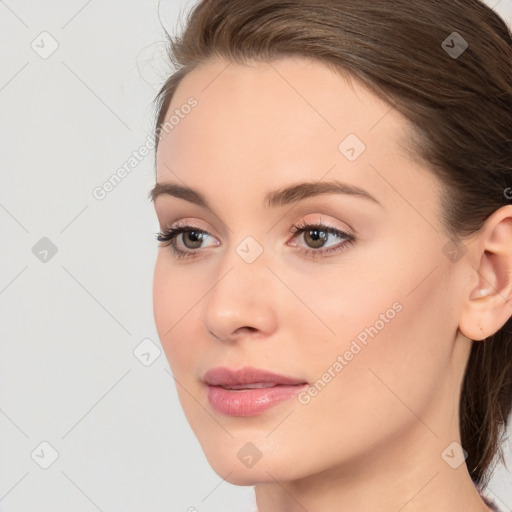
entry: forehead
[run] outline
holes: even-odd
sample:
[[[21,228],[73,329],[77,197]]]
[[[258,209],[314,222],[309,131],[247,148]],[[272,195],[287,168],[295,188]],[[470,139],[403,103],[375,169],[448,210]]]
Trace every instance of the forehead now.
[[[414,186],[414,166],[407,148],[410,126],[405,118],[357,80],[344,77],[319,61],[298,57],[286,57],[270,62],[253,61],[244,65],[217,59],[203,64],[185,76],[176,91],[166,116],[167,121],[173,116],[176,123],[168,133],[163,132],[157,155],[157,181],[182,179],[189,185],[206,190],[213,185],[226,191],[259,190],[279,187],[304,179],[317,181],[325,177],[342,179],[356,185],[373,185],[375,193],[389,195],[389,187],[375,173],[380,168],[390,179]],[[184,108],[192,97],[196,103],[195,108]],[[406,165],[409,176],[400,176],[400,172]]]
[[[389,122],[393,121],[394,129],[387,137],[397,139],[407,131],[407,121],[354,77],[337,72],[318,60],[301,57],[284,57],[270,62],[252,61],[242,64],[219,59],[213,59],[191,71],[182,80],[176,90],[166,116],[166,120],[180,121],[172,129],[173,140],[187,132],[187,127],[193,122],[194,130],[201,129],[202,140],[223,134],[234,127],[241,138],[250,133],[251,140],[265,142],[279,134],[278,142],[287,142],[288,135],[299,141],[308,141],[314,132],[318,137],[336,141],[345,134],[353,132],[369,139],[369,132],[386,116]],[[194,121],[176,118],[192,97],[196,99],[197,105],[189,117]]]

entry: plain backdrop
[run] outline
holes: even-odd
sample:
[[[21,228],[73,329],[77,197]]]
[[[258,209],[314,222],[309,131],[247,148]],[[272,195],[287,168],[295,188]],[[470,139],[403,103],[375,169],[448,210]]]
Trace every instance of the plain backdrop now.
[[[0,222],[1,244],[0,287],[0,512],[72,512],[188,511],[192,507],[201,512],[242,510],[253,503],[253,487],[236,487],[224,481],[210,468],[185,418],[155,329],[152,308],[152,279],[158,224],[147,193],[154,183],[153,153],[136,162],[119,184],[99,199],[94,193],[147,142],[153,123],[153,98],[170,70],[164,59],[164,34],[162,25],[174,33],[179,18],[194,3],[188,0],[137,1],[59,0],[48,1],[8,0],[0,2],[0,103],[1,127]],[[499,466],[488,491],[506,512],[512,511],[512,475]],[[489,2],[508,20],[512,20],[511,0]],[[504,447],[512,470],[512,446],[509,438]]]

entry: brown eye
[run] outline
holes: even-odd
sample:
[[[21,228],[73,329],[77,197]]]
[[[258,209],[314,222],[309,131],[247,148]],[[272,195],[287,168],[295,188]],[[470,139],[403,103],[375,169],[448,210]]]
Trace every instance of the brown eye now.
[[[171,227],[164,231],[157,234],[157,241],[164,242],[164,246],[170,246],[172,252],[177,258],[188,257],[194,257],[199,256],[203,251],[198,250],[205,247],[201,245],[206,241],[208,237],[214,238],[209,233],[191,225],[178,225]],[[212,245],[220,245],[217,241]]]
[[[297,239],[303,238],[305,246],[297,244],[301,252],[309,256],[320,256],[338,252],[346,249],[350,245],[356,241],[355,236],[339,229],[320,223],[316,224],[305,224],[295,225],[291,228],[291,232],[295,234]],[[329,236],[334,242],[338,239],[338,243],[327,245],[324,249],[324,245],[329,242]]]
[[[321,248],[326,242],[328,237],[326,232],[321,230],[313,229],[308,230],[304,231],[304,239],[308,246],[315,248]]]
[[[182,236],[182,241],[186,248],[191,249],[196,249],[200,248],[204,237],[204,232],[198,231],[190,230],[188,231],[183,231]]]

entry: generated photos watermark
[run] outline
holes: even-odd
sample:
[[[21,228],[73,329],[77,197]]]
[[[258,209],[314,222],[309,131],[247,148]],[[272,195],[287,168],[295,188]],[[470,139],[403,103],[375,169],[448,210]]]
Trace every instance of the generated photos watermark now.
[[[186,102],[178,108],[174,109],[174,113],[170,115],[167,121],[156,129],[154,135],[148,135],[144,143],[135,150],[119,168],[106,180],[100,185],[93,188],[92,193],[93,197],[100,201],[104,200],[108,194],[114,190],[151,152],[155,148],[156,138],[160,141],[164,132],[168,133],[174,129],[198,104],[197,98],[191,97]]]
[[[368,344],[369,338],[373,339],[395,318],[398,313],[402,311],[403,306],[399,301],[395,301],[385,312],[380,314],[378,319],[369,327],[365,327],[351,342],[349,347],[342,355],[338,355],[336,359],[322,375],[318,380],[298,395],[298,400],[302,405],[306,405],[332,381]]]

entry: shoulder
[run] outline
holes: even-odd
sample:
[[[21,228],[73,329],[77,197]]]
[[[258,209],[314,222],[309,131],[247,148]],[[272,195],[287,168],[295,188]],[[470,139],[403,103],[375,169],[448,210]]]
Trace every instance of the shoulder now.
[[[485,495],[480,485],[476,484],[475,485],[475,486],[485,504],[494,511],[497,512],[501,512],[501,510],[500,510],[495,502]]]

